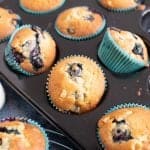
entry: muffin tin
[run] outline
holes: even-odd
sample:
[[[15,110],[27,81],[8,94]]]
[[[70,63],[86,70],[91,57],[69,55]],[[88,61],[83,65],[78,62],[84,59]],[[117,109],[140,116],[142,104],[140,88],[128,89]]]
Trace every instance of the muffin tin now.
[[[103,8],[98,4],[96,0],[78,0],[74,1],[70,0],[67,0],[64,6],[57,10],[49,14],[39,16],[28,14],[22,11],[19,7],[18,1],[13,1],[5,0],[0,3],[0,6],[11,9],[18,13],[23,19],[23,24],[33,24],[37,25],[50,32],[56,41],[57,45],[57,61],[61,58],[75,54],[85,55],[93,59],[102,66],[107,78],[108,82],[108,87],[106,93],[101,102],[96,109],[87,113],[80,115],[70,114],[70,115],[61,113],[56,110],[49,104],[48,99],[46,93],[45,87],[47,75],[49,71],[43,74],[37,76],[29,77],[22,76],[12,71],[6,64],[3,57],[4,55],[4,50],[6,46],[7,42],[0,44],[0,72],[5,78],[14,88],[20,95],[26,98],[28,102],[41,112],[43,116],[50,120],[64,131],[70,138],[70,139],[75,141],[76,145],[76,149],[84,149],[89,150],[102,149],[98,144],[96,136],[96,132],[97,122],[100,117],[111,107],[115,105],[120,104],[127,102],[133,102],[149,106],[150,104],[149,100],[150,92],[150,78],[149,76],[150,72],[150,68],[145,68],[135,73],[128,75],[117,75],[110,72],[107,68],[102,65],[97,56],[97,48],[101,41],[103,36],[104,32],[98,36],[90,40],[82,41],[75,41],[67,40],[62,37],[58,35],[54,29],[54,23],[57,15],[65,9],[75,6],[87,5],[91,8],[95,9],[104,14],[107,22],[107,26],[114,26],[126,30],[133,32],[141,36],[145,40],[148,45],[148,50],[149,48],[150,34],[144,29],[149,27],[145,21],[145,20],[149,20],[144,14],[141,10],[137,10],[124,13],[115,13],[107,10]],[[145,0],[146,5],[150,7],[150,2]]]

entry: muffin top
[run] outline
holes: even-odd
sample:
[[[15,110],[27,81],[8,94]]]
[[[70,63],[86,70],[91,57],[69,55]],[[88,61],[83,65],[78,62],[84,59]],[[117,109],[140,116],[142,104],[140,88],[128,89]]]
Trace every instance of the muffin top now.
[[[137,35],[132,33],[128,31],[121,30],[117,28],[111,27],[112,28],[108,28],[108,31],[111,35],[114,40],[120,48],[127,52],[130,56],[139,60],[145,63],[146,64],[148,64],[148,55],[147,48],[144,43],[142,39],[138,36]]]
[[[54,41],[48,32],[44,31],[40,28],[36,26],[23,26],[13,37],[10,44],[11,49],[16,62],[19,64],[22,69],[28,72],[35,74],[41,73],[47,70],[52,64],[55,58],[56,52],[56,46]]]
[[[68,9],[59,14],[56,20],[55,26],[58,31],[66,37],[76,37],[80,38],[81,37],[87,37],[91,35],[95,34],[100,30],[103,25],[104,27],[104,19],[101,15],[94,11],[93,11],[89,8],[85,6],[78,6],[80,7],[76,7]]]
[[[144,108],[136,107],[134,108],[125,108],[117,110],[104,116],[99,120],[98,125],[98,134],[99,134],[102,141],[102,142],[107,150],[120,150],[118,149],[125,150],[149,150],[150,148],[150,110]]]
[[[20,25],[21,21],[21,19],[19,15],[15,14],[12,10],[8,9],[3,9],[5,8],[0,7],[0,40],[2,40],[10,36],[12,33],[17,27],[18,26]]]
[[[94,109],[100,101],[101,98],[104,93],[105,87],[105,78],[103,73],[99,66],[94,62],[90,59],[83,56],[72,56],[64,59],[57,63],[53,69],[52,70],[50,75],[48,79],[48,86],[47,84],[48,93],[50,96],[53,104],[61,111],[66,111],[78,113],[81,113]]]
[[[44,12],[52,10],[60,6],[65,0],[20,0],[20,2],[21,6],[27,9],[27,10],[31,10],[37,12],[35,11],[40,12]]]
[[[0,149],[3,150],[45,150],[46,146],[45,142],[46,144],[45,138],[41,130],[37,127],[28,123],[23,122],[16,120],[17,121],[13,120],[15,121],[8,121],[0,122]],[[36,136],[36,141],[35,139]]]
[[[135,0],[99,0],[100,4],[105,7],[109,9],[109,8],[112,9],[124,9],[133,8],[137,6],[138,4],[138,0],[137,1]]]

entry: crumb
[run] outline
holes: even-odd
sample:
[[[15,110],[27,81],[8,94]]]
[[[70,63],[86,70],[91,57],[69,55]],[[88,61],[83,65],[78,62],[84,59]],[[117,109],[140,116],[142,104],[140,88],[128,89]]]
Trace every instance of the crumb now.
[[[137,96],[141,96],[142,94],[142,88],[139,88],[137,92]]]
[[[141,81],[137,80],[136,83],[139,83]]]
[[[127,87],[125,86],[124,85],[123,90],[127,90]]]

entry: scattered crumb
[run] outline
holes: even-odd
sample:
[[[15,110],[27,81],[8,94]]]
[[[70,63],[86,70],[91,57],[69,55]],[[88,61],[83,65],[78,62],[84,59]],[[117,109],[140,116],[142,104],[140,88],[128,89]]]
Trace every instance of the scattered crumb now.
[[[127,90],[127,87],[125,86],[124,85],[123,90]]]
[[[139,83],[141,81],[137,80],[136,83]]]
[[[137,96],[141,96],[142,94],[142,88],[139,88],[137,92]]]

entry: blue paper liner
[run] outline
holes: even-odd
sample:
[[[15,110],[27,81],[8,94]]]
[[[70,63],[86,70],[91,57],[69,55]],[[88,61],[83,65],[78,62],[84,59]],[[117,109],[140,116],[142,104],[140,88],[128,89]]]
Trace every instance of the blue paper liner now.
[[[59,5],[56,7],[55,7],[52,9],[45,11],[34,11],[30,9],[28,9],[22,4],[20,0],[19,1],[19,5],[22,10],[33,15],[42,15],[50,13],[58,9],[63,6],[66,1],[67,0],[62,0],[62,4],[61,2],[60,5]]]
[[[55,29],[58,34],[64,38],[69,40],[80,41],[85,40],[89,40],[99,35],[104,29],[106,25],[106,20],[102,14],[103,22],[101,26],[97,32],[90,35],[89,36],[75,37],[68,35],[66,35],[59,30],[56,24],[56,21],[55,24]]]
[[[105,84],[105,86],[104,95],[107,89],[108,85],[108,83],[106,77],[106,76],[103,70],[95,61],[88,57],[83,55],[71,55],[66,57],[65,57],[57,62],[52,68],[49,74],[48,75],[46,85],[46,91],[48,99],[48,100],[51,106],[58,111],[66,114],[71,114],[72,113],[79,114],[81,113],[77,113],[69,111],[64,110],[59,108],[54,104],[50,94],[48,90],[49,79],[51,75],[51,73],[57,64],[58,64],[62,61],[68,58],[73,57],[84,57],[95,63],[100,69],[102,72],[104,76]]]
[[[123,74],[123,73],[125,74],[134,72],[146,66],[146,65],[143,61],[136,59],[132,56],[127,53],[127,52],[117,45],[117,44],[114,40],[109,31],[109,28],[108,28],[100,45],[98,49],[98,55],[100,59],[105,66],[112,71],[116,73]],[[147,63],[148,65],[148,62]]]
[[[8,43],[6,49],[5,47],[5,52],[4,56],[5,54],[5,59],[7,63],[13,70],[28,76],[31,76],[35,74],[26,71],[20,67],[20,66],[16,61],[11,49],[11,46],[10,46],[13,39],[17,32],[25,28],[31,28],[31,25],[24,25],[14,31]]]
[[[122,8],[115,8],[117,9],[113,8],[105,7],[105,6],[101,4],[100,0],[97,0],[97,1],[99,4],[100,5],[104,8],[110,11],[120,13],[124,12],[125,13],[132,11],[136,9],[137,9],[137,7],[141,4],[137,3],[137,5],[133,6],[134,7]]]
[[[30,124],[36,127],[40,130],[43,135],[45,139],[45,147],[46,145],[45,150],[50,150],[50,146],[51,148],[50,144],[49,139],[45,130],[39,123],[31,119],[26,118],[22,117],[9,117],[7,118],[1,119],[0,122],[11,121],[15,121],[16,120]]]
[[[117,110],[125,108],[134,108],[138,107],[139,108],[143,108],[147,110],[150,110],[150,106],[149,108],[148,106],[136,103],[125,103],[123,104],[122,104],[114,106],[106,111],[104,114],[105,115],[106,115]],[[105,147],[102,142],[101,138],[99,134],[99,127],[97,127],[96,132],[96,136],[99,144],[104,150]]]

